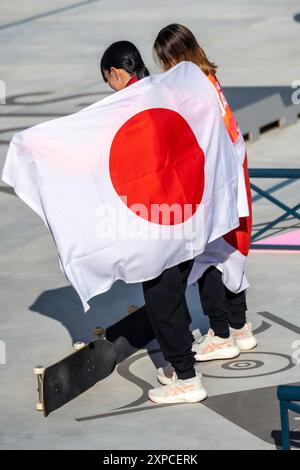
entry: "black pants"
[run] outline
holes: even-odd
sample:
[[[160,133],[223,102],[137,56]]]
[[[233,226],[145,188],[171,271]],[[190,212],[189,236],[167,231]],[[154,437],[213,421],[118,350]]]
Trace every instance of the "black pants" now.
[[[187,282],[188,277],[193,265],[193,260],[189,260],[171,268],[165,270],[161,275],[154,279],[149,281],[143,282],[143,289],[148,315],[156,337],[166,361],[171,363],[180,379],[187,379],[195,376],[195,371],[194,367],[195,361],[194,357],[195,353],[192,350],[193,337],[189,329],[191,319],[185,297]]]
[[[216,335],[225,338],[229,336],[229,325],[234,328],[238,329],[243,327],[246,321],[246,314],[247,308],[245,291],[235,294],[230,291],[223,285],[221,272],[216,267],[210,267],[203,275],[198,282],[200,297],[204,313],[209,315],[210,325]]]

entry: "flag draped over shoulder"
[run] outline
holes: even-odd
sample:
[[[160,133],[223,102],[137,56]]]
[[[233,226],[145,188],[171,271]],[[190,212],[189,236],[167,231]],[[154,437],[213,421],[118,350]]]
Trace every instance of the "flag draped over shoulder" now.
[[[182,62],[165,73],[148,77],[74,114],[40,124],[15,135],[11,142],[2,175],[3,181],[14,187],[16,194],[40,216],[50,231],[58,250],[60,267],[79,295],[85,311],[89,309],[88,300],[97,294],[107,291],[117,279],[121,279],[128,283],[139,282],[156,277],[165,269],[203,253],[208,244],[218,239],[239,225],[238,193],[239,177],[237,149],[231,140],[224,125],[217,97],[208,79],[198,67],[189,62]]]
[[[243,137],[229,105],[224,95],[220,84],[215,76],[208,76],[211,82],[219,102],[220,108],[224,123],[235,149],[237,159],[238,181],[238,200],[239,226],[222,237],[213,241],[207,245],[203,253],[196,257],[188,280],[189,284],[194,282],[201,277],[206,270],[211,266],[217,267],[222,274],[222,280],[224,285],[232,292],[237,293],[246,289],[249,285],[245,272],[246,259],[250,248],[251,241],[252,219],[252,209],[250,183],[247,164],[247,154]]]

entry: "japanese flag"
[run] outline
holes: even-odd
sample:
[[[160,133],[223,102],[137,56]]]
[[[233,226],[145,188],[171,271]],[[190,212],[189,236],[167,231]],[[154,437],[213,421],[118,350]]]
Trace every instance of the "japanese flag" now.
[[[201,254],[207,245],[230,231],[239,225],[237,151],[224,126],[217,97],[210,82],[198,67],[189,62],[183,62],[165,73],[148,77],[74,114],[38,125],[15,135],[10,145],[2,176],[3,181],[14,187],[15,191],[43,220],[50,231],[58,250],[61,269],[80,297],[85,311],[89,309],[88,301],[94,296],[108,290],[116,280],[121,279],[128,283],[139,282],[156,277],[165,269]]]

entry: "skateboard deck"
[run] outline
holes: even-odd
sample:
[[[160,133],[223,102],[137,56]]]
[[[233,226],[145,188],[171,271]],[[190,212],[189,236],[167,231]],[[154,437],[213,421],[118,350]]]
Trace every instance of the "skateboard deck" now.
[[[122,361],[136,350],[145,347],[154,337],[153,331],[147,315],[145,306],[141,307],[130,306],[125,317],[107,328],[97,327],[93,333],[99,337],[87,344],[81,343],[78,350],[49,367],[37,366],[34,371],[38,378],[39,402],[36,409],[43,411],[45,416],[72,400],[112,373],[116,364]]]

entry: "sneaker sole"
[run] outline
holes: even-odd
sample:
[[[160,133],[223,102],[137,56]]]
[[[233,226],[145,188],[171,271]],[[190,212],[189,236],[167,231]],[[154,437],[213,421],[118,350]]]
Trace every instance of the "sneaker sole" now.
[[[257,341],[255,337],[247,339],[243,340],[241,340],[235,339],[236,343],[240,350],[245,351],[250,350],[256,347],[257,345]]]
[[[151,402],[158,404],[166,404],[187,403],[197,403],[206,399],[208,395],[205,389],[203,389],[203,390],[193,397],[181,397],[181,398],[177,396],[173,397],[157,397],[153,398],[148,393],[148,397]]]
[[[213,360],[217,360],[228,359],[237,357],[240,353],[240,349],[236,346],[237,347],[227,348],[226,352],[225,350],[223,350],[215,351],[210,353],[204,354],[203,355],[197,354],[195,356],[196,361],[201,362]]]

